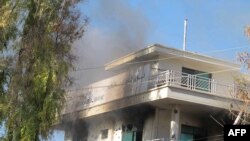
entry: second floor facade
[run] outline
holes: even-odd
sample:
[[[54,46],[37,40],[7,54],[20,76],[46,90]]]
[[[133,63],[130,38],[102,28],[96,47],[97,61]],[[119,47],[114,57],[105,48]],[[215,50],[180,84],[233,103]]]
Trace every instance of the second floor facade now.
[[[235,92],[236,90],[235,78],[241,77],[240,71],[240,65],[191,52],[184,51],[172,48],[165,47],[161,45],[156,44],[149,47],[127,55],[116,60],[106,65],[106,71],[111,71],[115,74],[109,78],[99,81],[80,90],[70,91],[64,114],[75,112],[85,111],[82,117],[104,112],[109,111],[128,106],[162,99],[170,99],[204,104],[215,107],[226,108],[231,100],[238,99]],[[91,110],[96,111],[91,114]]]

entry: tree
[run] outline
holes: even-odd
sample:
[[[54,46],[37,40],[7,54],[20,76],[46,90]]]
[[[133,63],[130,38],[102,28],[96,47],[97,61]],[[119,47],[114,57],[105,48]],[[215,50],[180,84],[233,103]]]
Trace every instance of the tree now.
[[[65,100],[65,88],[72,83],[68,74],[69,70],[73,68],[73,62],[75,58],[71,52],[72,48],[72,43],[76,40],[82,37],[84,31],[84,27],[87,22],[87,18],[81,17],[80,13],[77,9],[78,0],[17,0],[2,0],[0,4],[0,48],[3,56],[9,55],[12,61],[3,67],[1,71],[1,77],[0,112],[0,122],[5,122],[6,134],[4,139],[11,141],[21,140],[22,141],[37,141],[42,138],[47,139],[51,132],[50,128],[57,119],[57,115],[59,115]],[[7,57],[3,57],[5,61]]]
[[[248,119],[249,119],[249,115],[248,110],[250,102],[250,93],[248,87],[247,81],[243,78],[236,78],[237,86],[235,91],[236,93],[236,97],[243,101],[243,106],[240,107],[239,112],[236,117],[233,124],[235,125],[240,124],[241,124]],[[238,53],[238,60],[242,63],[244,67],[248,70],[250,69],[250,54],[248,52]],[[246,34],[249,38],[250,36],[250,27],[247,27],[245,31]]]
[[[240,124],[244,124],[244,121],[247,121],[249,117],[248,116],[248,108],[250,103],[248,102],[250,102],[249,93],[250,95],[247,83],[247,82],[248,81],[243,78],[236,78],[235,81],[237,85],[236,85],[234,89],[235,89],[236,98],[241,99],[239,100],[243,102],[242,103],[236,102],[234,102],[239,104],[237,105],[239,109],[239,111],[237,115],[233,115],[236,117],[233,124],[236,125]]]

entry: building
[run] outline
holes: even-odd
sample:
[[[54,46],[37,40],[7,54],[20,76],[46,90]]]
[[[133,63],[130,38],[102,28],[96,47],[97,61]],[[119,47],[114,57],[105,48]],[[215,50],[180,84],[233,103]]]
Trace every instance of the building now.
[[[234,77],[240,77],[239,73],[240,65],[195,53],[184,51],[155,44],[139,51],[129,54],[111,62],[105,66],[106,71],[112,71],[116,74],[107,79],[95,83],[86,88],[76,91],[72,91],[71,97],[67,98],[67,103],[63,115],[63,121],[60,125],[61,129],[65,130],[65,141],[76,141],[80,140],[93,141],[180,141],[194,140],[207,141],[221,139],[223,138],[223,127],[220,126],[219,122],[223,123],[232,122],[228,115],[225,114],[230,110],[237,110],[237,105],[241,103],[235,92]]]

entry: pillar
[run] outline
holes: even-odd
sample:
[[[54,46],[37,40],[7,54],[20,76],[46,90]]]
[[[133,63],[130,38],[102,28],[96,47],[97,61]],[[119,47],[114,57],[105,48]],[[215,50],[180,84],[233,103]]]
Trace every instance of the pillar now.
[[[180,117],[180,112],[179,107],[175,105],[175,107],[174,105],[171,112],[171,116],[170,129],[170,141],[178,141],[179,139],[179,129],[180,125],[179,121]]]

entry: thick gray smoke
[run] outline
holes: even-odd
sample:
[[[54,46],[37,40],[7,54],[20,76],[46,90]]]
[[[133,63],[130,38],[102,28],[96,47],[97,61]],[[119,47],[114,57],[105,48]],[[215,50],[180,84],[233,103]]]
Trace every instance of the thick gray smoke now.
[[[90,22],[84,35],[82,39],[74,43],[74,52],[78,58],[76,62],[76,71],[72,72],[71,74],[74,79],[74,83],[71,89],[79,89],[85,87],[90,84],[104,79],[115,73],[113,72],[108,72],[104,70],[104,67],[98,67],[103,66],[107,63],[122,56],[140,49],[146,46],[145,41],[146,43],[147,35],[149,34],[150,26],[149,22],[140,11],[129,6],[126,1],[118,0],[104,0],[99,2],[98,4],[94,3],[95,7],[90,10],[91,15],[86,15],[90,18]],[[68,125],[66,123],[64,128],[68,130],[72,130],[74,135],[80,132],[71,129],[77,128],[73,125]],[[71,114],[73,121],[77,126],[78,122],[77,121],[78,115]],[[77,107],[77,103],[75,103]],[[94,69],[87,69],[92,68]]]
[[[90,19],[90,23],[85,34],[82,39],[78,41],[74,44],[75,48],[75,52],[78,57],[76,64],[77,68],[75,69],[80,70],[73,73],[73,77],[75,78],[74,83],[74,88],[80,88],[84,87],[89,84],[105,78],[111,75],[111,72],[105,72],[104,68],[84,70],[81,69],[88,68],[94,68],[100,66],[102,66],[110,61],[118,58],[124,55],[145,47],[145,42],[149,33],[150,27],[149,21],[145,17],[141,12],[133,8],[126,3],[126,1],[118,0],[104,0],[99,2],[91,11],[91,15],[88,15]]]

